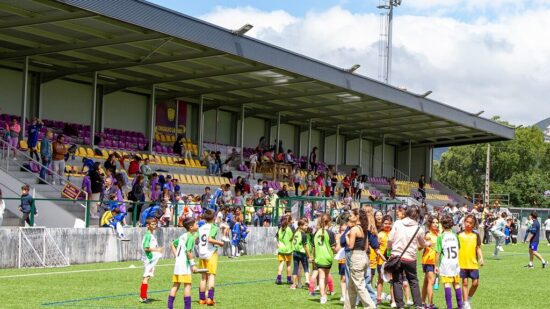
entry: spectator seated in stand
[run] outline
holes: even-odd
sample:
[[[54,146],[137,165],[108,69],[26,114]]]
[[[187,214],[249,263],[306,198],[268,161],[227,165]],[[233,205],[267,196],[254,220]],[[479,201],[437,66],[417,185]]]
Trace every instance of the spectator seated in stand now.
[[[132,161],[130,163],[128,169],[128,175],[131,177],[133,177],[137,175],[140,171],[140,165],[141,159],[138,155],[134,156]]]
[[[125,236],[122,226],[122,222],[127,213],[121,213],[119,207],[114,207],[104,213],[101,219],[100,223],[101,227],[108,227],[112,228],[115,232],[118,238],[122,241],[129,241]]]

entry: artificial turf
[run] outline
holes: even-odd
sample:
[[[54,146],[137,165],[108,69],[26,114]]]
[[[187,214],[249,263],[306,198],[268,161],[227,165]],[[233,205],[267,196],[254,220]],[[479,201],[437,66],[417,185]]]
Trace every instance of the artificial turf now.
[[[154,301],[148,304],[139,304],[138,299],[142,270],[141,262],[106,263],[79,265],[64,268],[44,269],[0,269],[0,308],[166,308],[166,301],[173,269],[172,260],[164,259],[159,264],[149,286],[149,296]],[[306,289],[290,290],[288,285],[277,286],[273,283],[276,273],[276,258],[272,254],[261,256],[244,256],[237,259],[220,258],[215,296],[218,308],[330,308],[341,308],[339,285],[335,266],[332,271],[335,276],[335,295],[329,296],[329,302],[325,305],[320,305],[317,297],[309,297]],[[524,268],[528,260],[526,244],[506,246],[497,260],[491,257],[493,247],[489,245],[483,247],[486,265],[481,269],[481,282],[477,293],[471,302],[472,308],[550,308],[549,298],[550,286],[550,268],[542,269],[540,263],[536,260],[534,269]],[[193,308],[205,307],[198,304],[198,290],[199,275],[193,275]],[[442,287],[435,294],[435,304],[442,309],[445,303]],[[546,258],[550,258],[550,248],[544,242],[539,250]],[[183,308],[182,290],[176,298],[175,308]],[[378,308],[389,308],[389,304],[384,303]]]

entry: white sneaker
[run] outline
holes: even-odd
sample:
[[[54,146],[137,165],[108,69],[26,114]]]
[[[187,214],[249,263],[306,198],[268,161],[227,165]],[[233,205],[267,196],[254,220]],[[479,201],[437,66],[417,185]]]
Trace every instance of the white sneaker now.
[[[406,306],[413,306],[414,304],[414,302],[410,300],[409,299],[406,303]]]
[[[343,303],[344,303],[345,300],[343,296],[341,297],[340,298],[340,302]]]
[[[499,246],[498,249],[501,253],[502,252],[504,251],[502,246]]]
[[[327,298],[325,297],[321,297],[320,300],[320,304],[326,304],[327,302]]]
[[[395,302],[392,302],[390,306],[392,308],[397,308],[397,306]]]
[[[471,307],[469,301],[465,301],[467,302],[464,302],[463,307],[463,309],[471,309]]]

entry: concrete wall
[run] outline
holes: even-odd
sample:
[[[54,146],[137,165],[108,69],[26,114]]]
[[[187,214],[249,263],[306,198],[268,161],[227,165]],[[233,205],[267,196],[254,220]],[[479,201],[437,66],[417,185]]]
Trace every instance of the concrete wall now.
[[[325,137],[324,158],[324,162],[328,164],[334,164],[336,161],[336,134]],[[345,159],[344,152],[344,148],[345,144],[344,141],[344,136],[340,135],[338,139],[338,152],[339,150],[338,159],[338,164],[343,164]]]
[[[311,148],[307,150],[308,142],[308,130],[306,129],[305,131],[301,132],[300,137],[301,142],[300,149],[300,154],[303,156],[308,156],[311,151],[313,147],[318,147],[320,150],[316,153],[318,153],[318,159],[322,161],[323,153],[323,149],[321,149],[321,132],[317,130],[312,130],[311,139]]]
[[[219,118],[217,138],[217,142],[223,144],[231,144],[232,137],[233,131],[232,115],[230,112],[219,110]],[[215,136],[216,114],[216,110],[211,110],[204,113],[204,140],[212,143],[216,140]]]
[[[0,105],[1,113],[16,115],[20,115],[21,111],[22,97],[22,73],[18,71],[5,69],[0,69]]]
[[[248,147],[255,148],[258,144],[260,138],[265,135],[265,120],[252,117],[248,117],[250,118],[245,118],[244,139],[244,147]],[[240,129],[241,123],[238,119],[237,126],[235,132],[238,132],[236,142],[237,140],[237,145],[240,145]]]
[[[147,108],[148,102],[148,97],[146,96],[123,92],[116,92],[103,97],[104,107],[104,128],[122,129],[140,132],[146,134],[148,123],[148,112]]]
[[[89,125],[91,121],[92,91],[91,85],[89,85],[61,80],[56,80],[43,84],[41,89],[42,97],[41,118],[76,123],[85,124]]]
[[[377,177],[381,176],[382,153],[382,145],[377,145],[374,149],[374,160],[373,175]],[[395,147],[390,145],[385,145],[384,154],[384,164],[386,168],[394,166]]]
[[[136,261],[141,259],[141,248],[142,238],[145,232],[145,228],[125,228],[125,234],[131,241],[123,242],[118,240],[110,228],[91,228],[85,229],[63,228],[49,228],[49,232],[65,256],[69,258],[71,264],[79,264],[105,262]],[[247,240],[247,251],[249,255],[274,254],[276,247],[275,237],[276,228],[259,228],[251,227]],[[12,248],[8,250],[0,250],[0,268],[10,268],[17,267],[19,229],[9,228],[1,228],[0,233],[0,241],[5,248]],[[175,228],[161,228],[155,232],[159,245],[165,248],[164,257],[172,259],[168,243],[181,235],[183,229]]]
[[[283,142],[283,147],[286,153],[287,149],[291,149],[295,151],[294,147],[295,143],[295,126],[286,124],[281,124],[280,133],[280,138]],[[276,138],[277,134],[277,127],[276,125],[271,127],[271,138],[272,136],[270,143],[273,143]]]

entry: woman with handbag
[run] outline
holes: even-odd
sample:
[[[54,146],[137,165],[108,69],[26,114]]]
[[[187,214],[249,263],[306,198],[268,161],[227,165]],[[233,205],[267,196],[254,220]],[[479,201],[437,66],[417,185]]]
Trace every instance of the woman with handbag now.
[[[415,308],[422,308],[422,300],[418,283],[417,268],[417,250],[430,246],[430,243],[425,240],[424,231],[418,223],[420,212],[418,206],[411,206],[406,209],[405,216],[402,220],[397,220],[394,224],[388,238],[388,248],[391,248],[391,256],[385,264],[385,270],[392,273],[393,291],[397,308],[404,308],[403,293],[403,281],[406,279],[409,283],[413,298]]]

